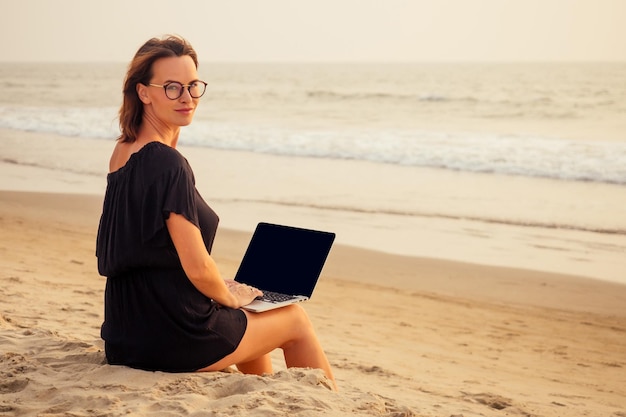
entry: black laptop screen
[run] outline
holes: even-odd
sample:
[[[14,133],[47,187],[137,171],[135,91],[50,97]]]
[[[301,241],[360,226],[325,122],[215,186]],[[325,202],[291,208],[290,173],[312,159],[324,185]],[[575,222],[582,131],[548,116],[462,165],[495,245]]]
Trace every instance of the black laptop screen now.
[[[334,233],[313,230],[266,223],[259,223],[254,233],[235,278],[238,281],[268,291],[280,292],[290,294],[311,296],[328,255],[335,237]]]

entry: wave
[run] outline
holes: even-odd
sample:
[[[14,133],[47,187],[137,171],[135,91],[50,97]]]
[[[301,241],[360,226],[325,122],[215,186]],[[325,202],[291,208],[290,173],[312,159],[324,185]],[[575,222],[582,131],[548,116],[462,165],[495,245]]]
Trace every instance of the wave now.
[[[547,118],[578,117],[580,111],[596,109],[614,109],[619,105],[615,101],[600,94],[591,94],[583,100],[577,102],[573,105],[541,92],[520,97],[501,97],[482,94],[467,95],[457,95],[436,91],[408,92],[372,91],[368,92],[360,91],[344,91],[328,89],[329,90],[306,90],[303,95],[308,99],[330,102],[347,102],[347,101],[376,103],[387,102],[395,102],[405,104],[415,103],[432,104],[436,106],[433,110],[441,108],[436,104],[457,104],[461,106],[469,106],[482,115],[494,110],[500,111],[509,116],[513,115],[524,116],[532,115]],[[275,91],[262,93],[262,95],[274,98],[278,97]],[[290,93],[279,97],[286,100],[295,93]]]
[[[468,172],[549,178],[571,181],[585,181],[618,184],[626,184],[626,142],[575,141],[518,135],[432,132],[409,130],[328,131],[294,131],[276,128],[246,127],[222,124],[204,124],[200,122],[186,130],[182,143],[228,150],[240,150],[275,154],[279,155],[359,160],[396,165],[435,168]]]
[[[184,145],[291,156],[357,160],[396,165],[434,168],[490,174],[512,175],[549,178],[570,181],[586,181],[626,185],[626,142],[578,141],[523,135],[509,135],[469,132],[426,131],[411,129],[368,128],[304,129],[213,122],[209,120],[198,119],[191,125],[181,131],[180,143]],[[112,139],[118,136],[116,108],[110,107],[77,108],[0,107],[0,128],[50,133],[83,138]]]
[[[0,106],[0,128],[4,128],[23,131],[50,133],[73,137],[80,137],[101,139],[119,136],[118,129],[117,108],[111,107],[58,107]]]
[[[344,101],[350,100],[367,101],[391,100],[406,101],[440,102],[453,101],[471,102],[478,100],[472,97],[456,99],[443,95],[432,93],[411,94],[401,93],[375,92],[342,92],[330,90],[313,90],[305,92],[305,96],[308,98]]]

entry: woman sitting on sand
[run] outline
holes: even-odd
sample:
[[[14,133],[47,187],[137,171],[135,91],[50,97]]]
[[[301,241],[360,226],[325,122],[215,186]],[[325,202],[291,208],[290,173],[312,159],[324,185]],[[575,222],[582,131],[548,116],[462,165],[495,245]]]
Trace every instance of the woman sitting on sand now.
[[[218,217],[197,192],[192,170],[187,161],[176,149],[180,128],[191,123],[200,98],[205,93],[206,83],[198,79],[196,53],[186,41],[176,36],[162,39],[151,39],[138,50],[127,71],[120,114],[121,134],[111,156],[106,193],[98,231],[96,252],[100,274],[107,277],[105,293],[105,315],[102,331],[108,363],[144,369],[172,372],[217,371],[235,364],[242,373],[263,374],[273,372],[269,353],[278,347],[283,350],[287,366],[320,368],[335,385],[330,366],[307,315],[299,305],[293,305],[263,313],[250,313],[239,309],[261,294],[258,289],[222,279],[210,252],[218,225]]]

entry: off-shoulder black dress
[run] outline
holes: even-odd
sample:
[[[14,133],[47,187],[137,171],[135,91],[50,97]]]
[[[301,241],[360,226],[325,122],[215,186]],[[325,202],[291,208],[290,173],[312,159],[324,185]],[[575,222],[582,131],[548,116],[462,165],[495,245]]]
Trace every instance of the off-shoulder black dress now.
[[[189,372],[211,365],[234,351],[240,342],[247,325],[246,316],[242,311],[221,306],[198,291],[186,276],[168,232],[165,221],[171,213],[180,213],[200,229],[206,248],[210,252],[215,236],[219,218],[196,191],[194,175],[187,161],[177,150],[158,142],[151,142],[132,156],[124,167],[108,175],[106,192],[97,236],[96,249],[99,273],[106,277],[104,322],[101,329],[107,359],[110,364],[125,365],[135,368],[173,372]]]

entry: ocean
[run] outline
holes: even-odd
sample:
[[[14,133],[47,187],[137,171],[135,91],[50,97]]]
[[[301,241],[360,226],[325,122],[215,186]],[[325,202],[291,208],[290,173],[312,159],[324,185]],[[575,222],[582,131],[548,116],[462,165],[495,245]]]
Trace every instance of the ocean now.
[[[362,160],[392,164],[466,171],[626,184],[626,64],[287,64],[209,64],[200,65],[200,75],[209,85],[192,126],[182,132],[181,143],[195,146],[296,156]],[[125,66],[121,64],[8,64],[0,64],[0,128],[46,132],[89,138],[110,139],[118,134],[116,118]]]
[[[526,237],[542,231],[586,233],[603,241],[612,255],[626,255],[626,218],[623,214],[626,188],[626,63],[508,63],[306,64],[218,63],[200,62],[199,75],[208,85],[192,125],[183,129],[179,143],[191,156],[208,151],[262,157],[277,170],[282,161],[291,171],[281,171],[262,185],[235,184],[213,196],[218,202],[273,206],[269,212],[302,210],[346,228],[347,243],[381,249],[380,239],[366,236],[388,231],[383,249],[405,255],[447,257],[450,240],[429,251],[429,243],[417,243],[425,229],[439,221],[457,225],[464,236],[455,252],[460,260],[499,263],[494,247],[481,256],[461,256],[468,238],[499,231],[483,229],[504,226],[522,229]],[[117,116],[126,64],[114,63],[0,63],[0,130],[59,136],[83,145],[112,142],[118,135]],[[6,132],[0,139],[0,163],[103,177],[105,166],[52,151],[38,151],[23,141],[11,141]],[[623,275],[612,265],[609,273],[576,267],[572,253],[570,269],[591,276],[614,279]],[[216,174],[204,158],[192,165],[201,177]],[[537,259],[523,255],[512,266],[532,267]],[[536,268],[560,271],[564,268],[548,260]],[[455,230],[455,226],[443,226],[437,230]],[[529,247],[551,246],[526,242]]]

